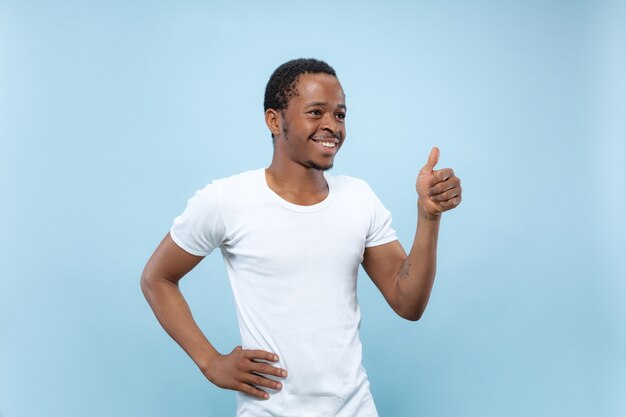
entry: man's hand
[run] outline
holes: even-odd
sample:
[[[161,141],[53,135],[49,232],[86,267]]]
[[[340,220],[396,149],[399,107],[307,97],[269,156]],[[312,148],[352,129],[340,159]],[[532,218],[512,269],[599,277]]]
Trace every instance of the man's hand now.
[[[287,376],[287,371],[261,362],[257,362],[257,360],[263,360],[271,362],[278,362],[278,356],[272,353],[260,350],[244,350],[241,346],[237,346],[229,355],[221,355],[212,360],[209,366],[203,372],[212,383],[221,388],[238,391],[263,399],[269,399],[269,394],[266,392],[255,387],[258,386],[279,390],[283,387],[281,383],[260,375],[261,374],[271,375],[283,378]]]
[[[439,217],[443,212],[454,208],[460,204],[462,197],[461,195],[462,191],[459,178],[455,176],[453,170],[449,168],[438,170],[433,170],[439,159],[439,149],[433,146],[427,162],[419,172],[416,183],[416,188],[418,195],[418,206],[423,212],[427,216],[432,219]]]

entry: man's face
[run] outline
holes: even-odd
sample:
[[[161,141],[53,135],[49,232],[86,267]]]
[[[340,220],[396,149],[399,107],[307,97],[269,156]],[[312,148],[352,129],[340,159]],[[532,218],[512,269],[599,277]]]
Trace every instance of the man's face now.
[[[320,73],[316,74],[303,74],[299,76],[296,82],[297,95],[291,98],[286,109],[280,112],[282,121],[282,130],[281,135],[277,137],[275,145],[281,157],[286,157],[292,161],[308,168],[323,170],[329,169],[333,166],[334,158],[346,137],[345,118],[346,114],[345,97],[342,87],[336,77],[327,74]]]

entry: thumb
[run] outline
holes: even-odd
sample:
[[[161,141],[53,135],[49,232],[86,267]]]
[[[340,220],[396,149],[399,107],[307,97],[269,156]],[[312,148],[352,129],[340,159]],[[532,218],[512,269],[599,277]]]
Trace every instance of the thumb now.
[[[438,163],[440,152],[438,147],[433,147],[431,150],[427,163],[424,165],[423,170],[432,171],[437,163]]]

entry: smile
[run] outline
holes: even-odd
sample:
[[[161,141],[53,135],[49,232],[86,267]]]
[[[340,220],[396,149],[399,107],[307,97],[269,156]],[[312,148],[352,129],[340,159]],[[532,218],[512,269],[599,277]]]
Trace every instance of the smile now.
[[[323,140],[309,139],[312,141],[321,146],[325,148],[332,149],[337,147],[338,145],[339,144],[335,141],[331,140]]]

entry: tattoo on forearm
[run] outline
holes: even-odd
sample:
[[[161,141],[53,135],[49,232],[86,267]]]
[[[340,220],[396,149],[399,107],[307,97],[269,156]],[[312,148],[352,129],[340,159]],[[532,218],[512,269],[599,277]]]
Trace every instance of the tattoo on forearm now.
[[[411,266],[411,262],[410,264],[408,257],[407,259],[405,259],[397,275],[399,279],[404,279],[408,278],[410,273],[409,270]]]

